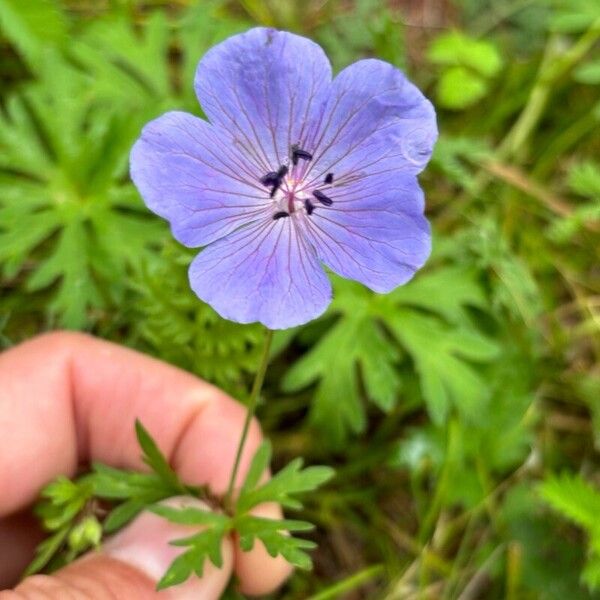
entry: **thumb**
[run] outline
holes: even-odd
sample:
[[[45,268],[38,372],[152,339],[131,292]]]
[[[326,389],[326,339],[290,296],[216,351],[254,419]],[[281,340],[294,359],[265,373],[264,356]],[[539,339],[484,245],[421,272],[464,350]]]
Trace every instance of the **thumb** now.
[[[12,592],[0,592],[0,600],[63,600],[67,597],[71,600],[147,600],[155,598],[159,600],[218,600],[228,584],[233,568],[233,547],[230,539],[224,539],[222,548],[223,566],[220,570],[207,560],[204,566],[204,576],[200,579],[194,576],[183,584],[159,592],[155,590],[157,581],[162,577],[171,563],[183,549],[168,544],[172,540],[194,534],[198,529],[171,523],[152,513],[143,513],[129,525],[104,544],[100,552],[91,553],[50,576],[38,575],[27,578]],[[186,499],[185,504],[197,504],[206,509],[206,504]]]

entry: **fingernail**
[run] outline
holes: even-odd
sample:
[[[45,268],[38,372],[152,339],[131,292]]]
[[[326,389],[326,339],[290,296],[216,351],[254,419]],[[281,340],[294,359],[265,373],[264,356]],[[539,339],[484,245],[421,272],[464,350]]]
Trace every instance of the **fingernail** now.
[[[144,512],[130,524],[103,544],[102,553],[133,566],[143,572],[156,582],[160,580],[176,557],[186,549],[174,546],[168,542],[194,534],[199,528],[175,524],[152,513]],[[233,547],[230,539],[224,539],[222,546],[223,566],[219,569],[207,560],[204,566],[204,574],[201,579],[194,575],[183,584],[162,591],[160,595],[175,600],[195,600],[202,598],[207,600],[218,599],[226,587],[232,572],[233,558]],[[189,498],[172,498],[164,503],[173,506],[196,506],[199,508],[210,509],[205,503]]]

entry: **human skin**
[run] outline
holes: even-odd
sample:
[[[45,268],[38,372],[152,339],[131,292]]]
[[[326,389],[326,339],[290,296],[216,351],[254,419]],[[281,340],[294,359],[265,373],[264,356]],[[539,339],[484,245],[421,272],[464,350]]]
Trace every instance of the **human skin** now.
[[[78,333],[58,332],[39,336],[0,354],[0,590],[13,586],[40,539],[40,533],[28,511],[43,486],[58,475],[72,476],[94,460],[119,468],[145,470],[133,427],[136,417],[144,424],[181,478],[189,484],[208,485],[214,494],[225,493],[245,415],[245,408],[218,389],[181,370],[131,350]],[[224,567],[220,571],[209,564],[204,578],[164,592],[155,592],[157,562],[170,561],[177,550],[167,545],[169,540],[181,536],[181,528],[146,513],[100,550],[83,558],[53,576],[34,576],[11,590],[0,591],[0,600],[25,600],[63,598],[133,600],[151,598],[218,598],[232,573],[238,578],[241,592],[255,596],[272,591],[288,577],[291,568],[284,560],[271,558],[259,542],[251,552],[241,552],[234,539],[224,540]],[[260,426],[253,420],[242,457],[238,483],[242,480],[261,439]],[[260,515],[275,517],[282,515],[279,506],[259,506]]]

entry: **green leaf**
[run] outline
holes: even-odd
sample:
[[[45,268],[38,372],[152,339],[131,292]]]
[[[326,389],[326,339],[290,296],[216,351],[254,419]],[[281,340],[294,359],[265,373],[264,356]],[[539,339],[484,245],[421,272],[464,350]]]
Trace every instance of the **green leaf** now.
[[[594,530],[600,537],[600,491],[587,482],[579,475],[564,472],[559,475],[552,475],[543,482],[539,489],[542,496],[554,509],[573,522],[589,531]]]
[[[105,499],[124,500],[138,494],[154,490],[160,490],[171,491],[174,489],[169,485],[165,485],[164,480],[154,473],[141,473],[116,469],[100,463],[93,463],[93,474],[88,477],[93,486],[95,495]]]
[[[149,510],[162,517],[174,523],[186,525],[198,525],[205,526],[207,525],[225,528],[230,519],[226,516],[209,510],[204,510],[196,507],[188,506],[176,507],[159,504],[149,507]]]
[[[408,311],[398,310],[395,314],[387,319],[388,326],[400,342],[407,348],[414,359],[429,412],[434,422],[441,424],[447,417],[450,409],[453,405],[467,419],[474,421],[483,414],[486,403],[491,395],[487,383],[478,373],[476,369],[462,359],[485,363],[491,361],[497,356],[499,348],[495,343],[474,330],[464,329],[451,329],[435,318]]]
[[[61,476],[46,486],[41,493],[41,500],[35,508],[37,516],[41,517],[44,528],[51,531],[61,529],[76,517],[84,508],[93,495],[93,486],[85,479],[75,482]]]
[[[551,12],[550,26],[551,30],[567,33],[578,33],[586,30],[595,22],[600,18],[600,4],[594,0],[545,0],[553,7]]]
[[[61,283],[57,293],[51,303],[52,310],[62,315],[63,323],[70,328],[81,328],[85,326],[88,306],[99,306],[103,304],[98,287],[94,281],[90,268],[92,250],[84,223],[77,221],[65,223],[59,235],[54,252],[39,267],[27,282],[27,290],[31,292],[45,288],[58,279]]]
[[[477,270],[462,266],[449,266],[417,277],[408,285],[402,286],[393,291],[389,297],[390,301],[397,302],[405,306],[424,309],[445,318],[451,324],[469,323],[468,307],[474,307],[484,310],[488,301],[479,281]],[[443,303],[439,299],[443,297]]]
[[[271,462],[272,452],[270,441],[266,440],[263,441],[253,458],[240,492],[241,496],[242,495],[256,488],[262,475],[265,473]]]
[[[6,99],[6,110],[0,114],[0,261],[3,276],[14,278],[27,266],[12,293],[43,292],[52,286],[53,297],[46,305],[50,314],[59,317],[62,325],[80,329],[88,324],[91,309],[102,308],[126,292],[128,269],[141,263],[161,237],[164,227],[157,219],[151,219],[127,179],[127,153],[138,133],[143,114],[129,114],[121,107],[101,101],[89,92],[90,80],[85,74],[69,65],[55,52],[44,53],[39,78],[25,86],[22,92]]]
[[[149,502],[160,500],[167,496],[156,498],[152,497],[147,500],[135,499],[127,500],[110,511],[102,524],[104,532],[108,534],[116,532],[132,520],[147,508]]]
[[[176,474],[170,466],[153,439],[140,421],[136,419],[135,428],[138,441],[143,452],[143,461],[163,480],[164,484],[174,490],[180,491],[185,494],[186,490]]]
[[[460,66],[449,68],[444,72],[440,78],[437,88],[437,100],[440,105],[446,108],[457,110],[461,110],[474,104],[480,100],[487,94],[488,86],[485,79],[471,72],[467,69]]]
[[[580,475],[567,472],[550,475],[538,488],[542,497],[552,508],[577,525],[584,529],[589,538],[589,548],[588,557],[582,573],[582,580],[592,589],[600,588],[600,490],[583,479]]]
[[[488,40],[480,40],[474,39],[459,31],[453,31],[441,35],[434,39],[429,48],[427,55],[430,61],[436,64],[453,67],[461,67],[465,73],[471,71],[485,78],[490,78],[496,75],[502,67],[503,62],[500,53],[493,43]],[[457,83],[467,81],[465,75],[453,77]]]
[[[38,545],[36,549],[36,556],[23,573],[23,577],[27,577],[41,571],[50,561],[54,557],[64,544],[71,528],[67,525],[57,531]]]
[[[173,545],[187,548],[187,550],[178,556],[171,564],[165,574],[158,583],[157,588],[159,590],[182,583],[194,574],[202,578],[205,561],[209,560],[219,569],[223,564],[221,548],[223,539],[231,527],[231,521],[223,515],[221,520],[214,522],[201,532],[185,538],[174,540]]]
[[[299,458],[291,462],[264,484],[252,489],[243,488],[236,503],[236,514],[245,513],[254,507],[265,502],[276,502],[287,508],[298,509],[302,507],[301,502],[294,496],[315,490],[333,477],[334,471],[330,467],[320,466],[313,466],[302,469],[303,461]]]
[[[568,185],[573,192],[579,195],[593,200],[600,201],[600,165],[592,161],[588,161],[576,164],[570,169],[568,177]]]
[[[597,59],[583,64],[576,68],[573,74],[576,81],[590,85],[600,85],[600,60]]]
[[[37,71],[41,64],[40,60],[46,46],[60,46],[67,38],[67,21],[65,15],[59,7],[58,2],[51,0],[0,0],[0,31],[6,38],[12,42],[32,70]]]
[[[93,21],[86,29],[69,47],[69,52],[93,76],[91,84],[99,96],[109,98],[121,97],[121,103],[145,106],[150,102],[160,101],[173,95],[169,68],[168,55],[171,38],[170,28],[165,11],[153,11],[142,28],[135,28],[130,20],[119,16],[111,15],[107,18]]]
[[[261,540],[270,555],[274,557],[281,555],[291,564],[299,568],[307,570],[312,569],[312,561],[306,550],[314,549],[317,545],[311,541],[291,536],[286,532],[295,531],[307,531],[313,529],[314,525],[301,521],[279,520],[268,519],[248,515],[236,520],[236,528],[239,535],[240,546],[244,552],[250,551],[253,547],[256,539]]]
[[[400,381],[396,367],[400,357],[397,349],[387,340],[381,327],[369,314],[374,296],[359,284],[341,283],[336,280],[335,300],[332,309],[339,308],[345,315],[325,333],[307,354],[294,364],[283,380],[283,389],[287,391],[297,391],[318,380],[319,384],[312,402],[311,421],[319,427],[327,427],[331,444],[338,447],[349,432],[360,433],[365,425],[365,414],[360,392],[360,373],[370,399],[382,409],[388,411],[395,405],[400,387]]]
[[[387,295],[374,294],[358,284],[334,278],[334,300],[329,311],[339,318],[288,372],[283,381],[283,389],[292,393],[317,382],[311,408],[311,421],[325,432],[327,443],[340,448],[350,433],[364,430],[365,414],[361,394],[361,382],[368,398],[384,409],[389,409],[397,399],[401,383],[398,365],[402,358],[401,350],[407,351],[412,357],[420,377],[423,394],[435,420],[443,419],[452,405],[459,406],[462,413],[476,419],[489,396],[485,380],[465,360],[483,363],[493,361],[497,353],[497,346],[473,327],[469,314],[469,306],[486,310],[489,304],[473,269],[446,267],[431,273],[422,273],[411,282]]]
[[[596,590],[600,589],[600,555],[596,553],[588,557],[581,574],[582,581],[592,590]]]

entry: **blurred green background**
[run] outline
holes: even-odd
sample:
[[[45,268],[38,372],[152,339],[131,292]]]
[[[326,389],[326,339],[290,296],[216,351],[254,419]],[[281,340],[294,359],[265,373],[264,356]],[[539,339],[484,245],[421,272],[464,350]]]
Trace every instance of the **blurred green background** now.
[[[441,135],[432,163],[422,177],[434,233],[434,253],[426,268],[408,285],[382,297],[350,282],[335,279],[335,300],[323,319],[279,335],[259,415],[276,448],[276,466],[298,455],[337,467],[336,481],[309,499],[305,517],[318,524],[314,572],[296,574],[277,598],[570,599],[600,597],[600,526],[600,0],[176,0],[0,0],[0,345],[6,348],[41,331],[63,327],[84,330],[145,351],[195,372],[242,399],[257,362],[262,330],[223,321],[188,290],[186,268],[192,254],[171,240],[166,224],[146,211],[127,174],[128,151],[145,121],[171,108],[201,113],[192,90],[193,71],[203,52],[223,38],[259,23],[306,34],[323,45],[337,70],[361,57],[376,56],[403,68],[437,105]]]

